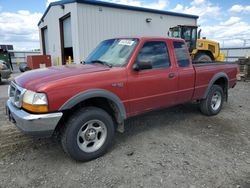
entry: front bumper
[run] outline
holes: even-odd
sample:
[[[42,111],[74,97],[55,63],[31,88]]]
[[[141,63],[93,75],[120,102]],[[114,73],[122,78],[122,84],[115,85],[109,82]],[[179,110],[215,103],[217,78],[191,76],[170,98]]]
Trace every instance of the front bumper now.
[[[10,78],[11,72],[12,74],[11,70],[7,69],[9,70],[0,70],[1,78],[6,79]]]
[[[6,112],[9,118],[9,120],[13,122],[16,126],[18,128],[23,132],[30,135],[41,137],[51,137],[59,121],[63,115],[63,113],[61,112],[45,114],[31,114],[21,109],[17,108],[12,104],[10,100],[8,100],[6,104]]]

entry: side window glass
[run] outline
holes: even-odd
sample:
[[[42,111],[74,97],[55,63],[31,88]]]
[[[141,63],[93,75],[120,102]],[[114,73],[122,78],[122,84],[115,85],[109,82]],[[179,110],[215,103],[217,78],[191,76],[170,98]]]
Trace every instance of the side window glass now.
[[[185,43],[183,42],[175,42],[177,41],[173,42],[174,46],[174,49],[176,57],[179,67],[188,67],[190,63],[190,59],[189,54],[185,46]]]
[[[137,57],[136,61],[145,62],[150,62],[152,63],[152,67],[153,69],[158,68],[166,68],[170,66],[169,54],[168,53],[167,47],[165,42],[161,42],[154,41],[150,42],[146,42],[141,49]]]
[[[196,43],[197,35],[197,29],[193,28],[195,29],[192,29],[192,43],[196,44],[194,43]]]
[[[190,41],[191,39],[191,29],[189,28],[183,28],[183,39],[186,41]]]

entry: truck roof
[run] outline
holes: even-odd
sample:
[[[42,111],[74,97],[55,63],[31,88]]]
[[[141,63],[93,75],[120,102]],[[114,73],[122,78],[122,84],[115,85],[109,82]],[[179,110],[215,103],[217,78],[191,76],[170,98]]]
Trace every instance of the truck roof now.
[[[180,38],[167,37],[149,36],[125,36],[121,37],[116,37],[112,39],[133,39],[148,40],[172,40],[185,42],[185,40]]]

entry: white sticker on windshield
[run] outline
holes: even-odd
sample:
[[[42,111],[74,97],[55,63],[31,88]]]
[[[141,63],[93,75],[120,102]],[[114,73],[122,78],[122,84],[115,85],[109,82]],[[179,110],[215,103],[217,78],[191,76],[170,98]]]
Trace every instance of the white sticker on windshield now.
[[[119,46],[120,45],[132,46],[134,42],[135,41],[129,40],[122,40],[119,42]]]

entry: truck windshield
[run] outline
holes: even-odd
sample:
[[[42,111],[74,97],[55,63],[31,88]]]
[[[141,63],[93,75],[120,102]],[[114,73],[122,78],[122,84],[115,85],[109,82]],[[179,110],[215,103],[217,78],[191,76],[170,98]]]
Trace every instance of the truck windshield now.
[[[89,56],[84,63],[89,64],[101,62],[103,63],[101,64],[106,64],[112,66],[122,66],[128,63],[128,61],[133,51],[137,45],[138,43],[138,39],[109,39],[111,40],[106,40],[100,43],[97,47]]]

